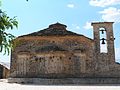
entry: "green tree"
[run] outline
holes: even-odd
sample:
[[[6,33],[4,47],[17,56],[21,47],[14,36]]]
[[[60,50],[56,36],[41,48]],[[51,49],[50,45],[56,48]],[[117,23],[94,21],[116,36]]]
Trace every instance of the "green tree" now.
[[[11,18],[4,12],[3,13],[1,9],[0,11],[0,53],[3,52],[4,52],[5,55],[7,51],[8,55],[9,54],[11,50],[12,47],[13,49],[13,39],[15,39],[15,36],[9,33],[7,33],[7,30],[12,29],[15,27],[18,27],[18,22],[15,17]],[[3,0],[0,0],[0,7],[1,5],[1,1]],[[27,1],[29,0],[25,0]]]
[[[8,55],[11,50],[12,47],[13,49],[13,42],[12,42],[15,37],[15,36],[9,33],[7,33],[7,30],[13,29],[14,27],[18,27],[18,23],[15,17],[11,18],[4,12],[3,13],[1,9],[0,12],[0,51],[1,53],[3,51],[5,55],[7,51]]]

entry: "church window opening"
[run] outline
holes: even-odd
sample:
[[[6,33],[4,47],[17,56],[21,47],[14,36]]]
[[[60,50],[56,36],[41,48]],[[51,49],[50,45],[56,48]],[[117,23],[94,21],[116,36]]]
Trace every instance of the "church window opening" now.
[[[52,59],[52,57],[49,58]]]
[[[107,43],[106,30],[104,27],[100,27],[102,28],[99,28],[100,38],[100,53],[107,53],[108,52],[107,47]]]
[[[35,61],[38,61],[38,58],[36,56]]]
[[[52,41],[52,43],[55,43],[55,41]]]
[[[81,49],[81,53],[84,53],[85,50],[83,49]]]
[[[62,59],[62,57],[59,58]]]

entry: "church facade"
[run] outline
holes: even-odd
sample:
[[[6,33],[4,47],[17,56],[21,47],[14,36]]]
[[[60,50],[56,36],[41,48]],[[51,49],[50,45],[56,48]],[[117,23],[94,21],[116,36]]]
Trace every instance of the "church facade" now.
[[[53,24],[51,25],[47,28],[43,30],[29,34],[21,36],[15,39],[15,42],[16,46],[12,52],[11,57],[11,62],[10,77],[13,78],[47,78],[51,79],[62,78],[98,78],[102,77],[104,78],[108,77],[119,78],[120,76],[120,66],[119,64],[115,62],[114,39],[113,30],[113,22],[96,22],[91,24],[93,27],[93,32],[94,38],[92,39],[80,34],[75,33],[67,30],[67,26],[59,23]],[[108,52],[101,52],[101,43],[106,45],[106,51]],[[101,36],[105,34],[105,38]]]

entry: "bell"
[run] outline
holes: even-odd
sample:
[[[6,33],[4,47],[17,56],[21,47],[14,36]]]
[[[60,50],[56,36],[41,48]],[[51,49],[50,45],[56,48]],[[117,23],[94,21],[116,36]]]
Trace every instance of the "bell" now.
[[[100,30],[102,31],[102,34],[104,34],[104,30]]]
[[[99,30],[103,33],[101,34],[104,34],[104,31],[107,31],[103,29]]]
[[[105,42],[106,41],[102,40],[102,44],[105,44]]]
[[[103,38],[100,40],[102,40],[102,44],[105,44],[105,40],[107,39]]]

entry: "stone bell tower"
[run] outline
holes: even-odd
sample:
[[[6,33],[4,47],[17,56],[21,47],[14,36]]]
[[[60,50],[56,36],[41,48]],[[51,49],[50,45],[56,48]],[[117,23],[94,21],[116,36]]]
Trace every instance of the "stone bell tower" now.
[[[95,48],[94,46],[95,54],[94,52],[95,56],[94,60],[97,64],[97,68],[99,65],[102,69],[102,65],[105,66],[112,64],[116,63],[115,62],[115,55],[114,46],[114,42],[113,27],[113,22],[97,22],[90,24],[93,26],[94,38]],[[103,48],[104,50],[106,46],[106,50],[106,52],[101,52],[102,47],[100,46],[104,45],[105,47]]]

